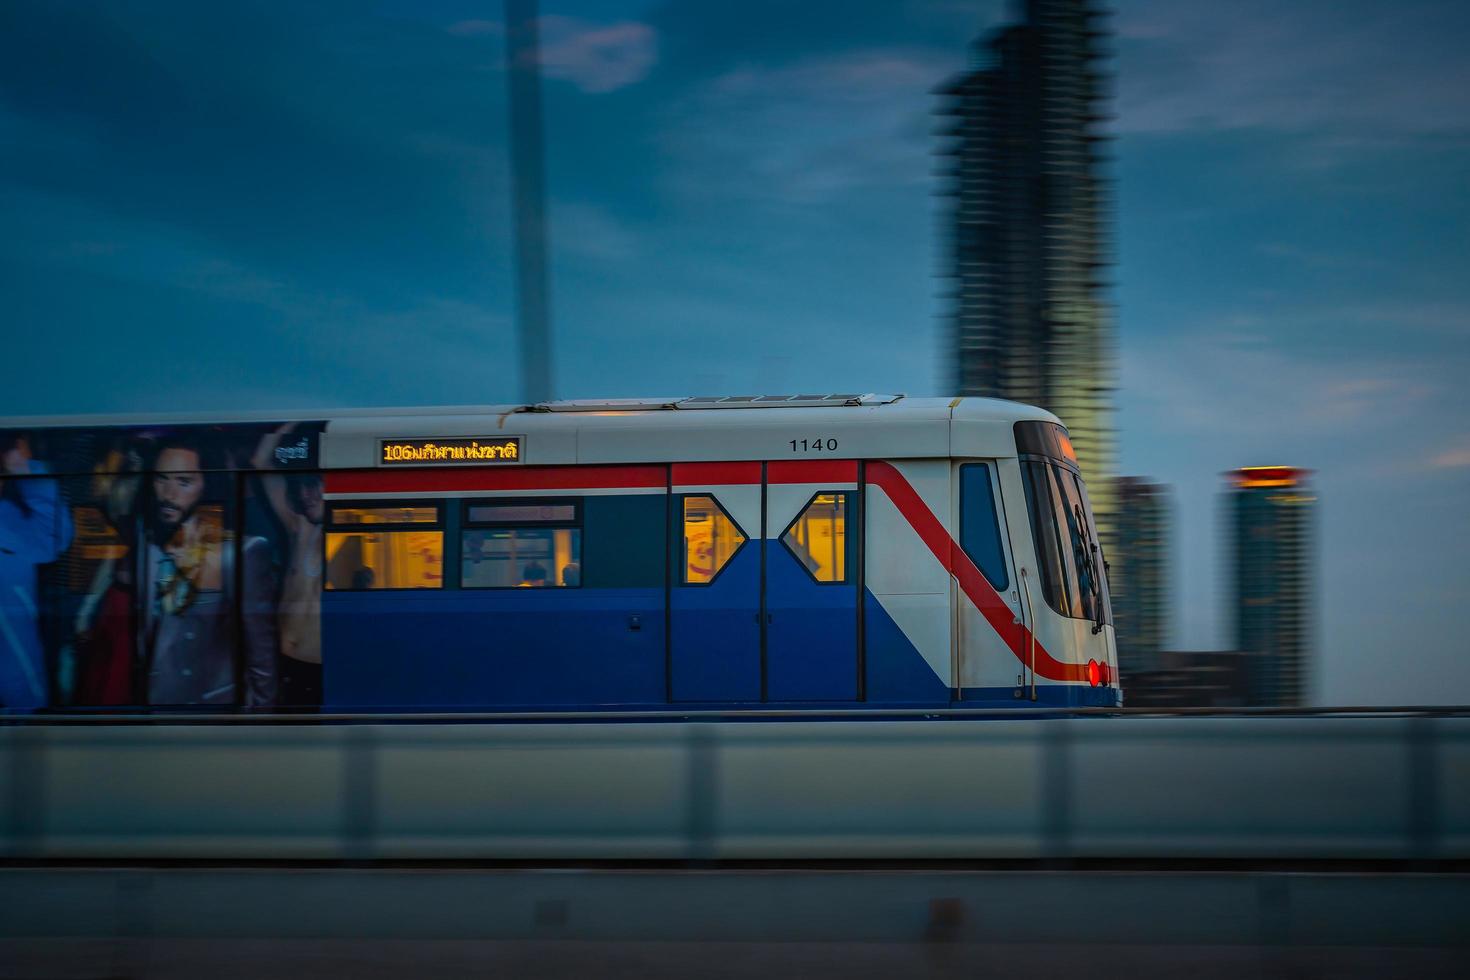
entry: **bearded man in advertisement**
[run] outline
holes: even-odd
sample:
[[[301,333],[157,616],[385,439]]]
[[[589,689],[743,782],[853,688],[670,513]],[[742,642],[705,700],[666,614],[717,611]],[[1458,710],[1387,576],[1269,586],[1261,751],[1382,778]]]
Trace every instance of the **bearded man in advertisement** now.
[[[225,525],[224,493],[214,487],[221,475],[211,471],[202,445],[184,437],[162,439],[152,469],[148,540],[145,554],[143,599],[145,659],[148,702],[155,705],[242,705],[253,707],[274,705],[277,691],[276,638],[269,545],[263,537],[248,537],[241,542],[237,577],[235,542]],[[243,692],[238,691],[234,640],[241,641]],[[238,587],[241,599],[239,631],[233,614]]]

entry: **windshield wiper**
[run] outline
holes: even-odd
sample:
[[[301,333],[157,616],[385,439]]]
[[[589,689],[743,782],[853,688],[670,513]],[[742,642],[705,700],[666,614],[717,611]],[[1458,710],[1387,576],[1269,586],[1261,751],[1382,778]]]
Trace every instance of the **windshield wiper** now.
[[[1100,564],[1095,557],[1092,562],[1094,570],[1094,597],[1096,612],[1096,619],[1092,631],[1093,635],[1099,634],[1106,624],[1105,617],[1105,606],[1101,580],[1099,576],[1101,562]],[[1099,552],[1099,547],[1095,542],[1091,542],[1090,546],[1095,555]]]
[[[1106,624],[1105,619],[1101,573],[1104,562],[1100,559],[1100,549],[1094,538],[1090,524],[1085,521],[1079,505],[1074,503],[1074,516],[1084,536],[1085,557],[1089,576],[1089,586],[1094,598],[1095,612],[1094,624],[1092,628],[1092,635],[1099,634]]]

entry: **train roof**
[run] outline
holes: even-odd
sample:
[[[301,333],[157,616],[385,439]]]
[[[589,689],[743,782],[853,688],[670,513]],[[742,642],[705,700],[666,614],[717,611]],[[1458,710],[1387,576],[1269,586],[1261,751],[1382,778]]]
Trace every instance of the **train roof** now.
[[[0,429],[128,427],[198,424],[263,424],[299,421],[326,422],[320,449],[321,464],[330,468],[378,465],[380,440],[522,436],[525,464],[609,463],[785,458],[817,452],[844,458],[894,458],[1015,455],[1013,423],[1025,420],[1060,421],[1049,412],[1020,403],[980,397],[924,398],[875,394],[838,394],[557,401],[537,404],[185,414],[62,416],[0,419]]]
[[[273,411],[269,410],[155,413],[87,414],[0,417],[0,430],[25,430],[49,428],[80,428],[277,422],[456,417],[473,416],[482,418],[526,414],[566,416],[644,415],[674,410],[683,413],[743,408],[763,410],[763,418],[777,419],[787,410],[800,410],[806,419],[811,408],[883,408],[883,418],[930,416],[940,410],[955,418],[1009,421],[1035,420],[1060,421],[1047,411],[1018,402],[977,396],[927,397],[871,393],[859,395],[788,395],[586,399],[554,401],[529,405],[522,403],[479,405],[342,408],[314,408]],[[700,414],[701,423],[715,417]]]

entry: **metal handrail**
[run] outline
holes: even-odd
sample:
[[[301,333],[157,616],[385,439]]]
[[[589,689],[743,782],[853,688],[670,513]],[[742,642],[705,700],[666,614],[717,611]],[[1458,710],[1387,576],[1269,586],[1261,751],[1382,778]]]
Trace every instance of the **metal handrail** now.
[[[1036,702],[1038,698],[1035,664],[1036,635],[1037,623],[1034,613],[1034,607],[1029,590],[1027,569],[1023,565],[1020,569],[1022,588],[1025,598],[1027,610],[1031,621],[1028,629],[1029,663],[1031,686],[1031,701]]]

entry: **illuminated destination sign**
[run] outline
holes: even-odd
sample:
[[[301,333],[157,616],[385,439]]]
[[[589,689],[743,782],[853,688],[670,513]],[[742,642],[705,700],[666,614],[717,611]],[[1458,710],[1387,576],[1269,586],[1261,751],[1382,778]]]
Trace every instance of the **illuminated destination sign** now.
[[[380,465],[389,466],[414,465],[476,465],[518,463],[522,462],[522,437],[456,437],[433,439],[380,439]]]

